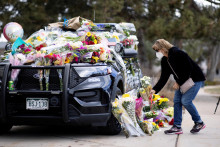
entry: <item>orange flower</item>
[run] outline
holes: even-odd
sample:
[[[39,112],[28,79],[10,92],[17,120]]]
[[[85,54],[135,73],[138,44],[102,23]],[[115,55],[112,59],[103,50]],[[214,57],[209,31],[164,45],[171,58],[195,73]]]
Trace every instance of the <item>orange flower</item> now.
[[[70,63],[70,62],[69,58],[66,58],[65,63]]]
[[[101,50],[100,53],[101,54],[105,52],[104,48],[100,47]]]

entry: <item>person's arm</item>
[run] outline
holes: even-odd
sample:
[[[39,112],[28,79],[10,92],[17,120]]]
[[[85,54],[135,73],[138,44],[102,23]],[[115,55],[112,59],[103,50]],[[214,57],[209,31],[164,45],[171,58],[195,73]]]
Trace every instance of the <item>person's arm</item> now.
[[[155,93],[158,93],[164,86],[167,82],[171,73],[170,72],[168,65],[166,60],[167,60],[166,58],[162,58],[161,65],[161,75],[159,80],[155,86],[154,85],[153,90],[155,90]]]

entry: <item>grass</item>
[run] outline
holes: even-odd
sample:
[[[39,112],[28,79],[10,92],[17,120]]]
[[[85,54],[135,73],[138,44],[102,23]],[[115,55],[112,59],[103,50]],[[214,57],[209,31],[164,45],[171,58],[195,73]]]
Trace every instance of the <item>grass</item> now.
[[[220,87],[215,87],[217,88],[208,88],[204,89],[205,92],[213,94],[220,94]]]

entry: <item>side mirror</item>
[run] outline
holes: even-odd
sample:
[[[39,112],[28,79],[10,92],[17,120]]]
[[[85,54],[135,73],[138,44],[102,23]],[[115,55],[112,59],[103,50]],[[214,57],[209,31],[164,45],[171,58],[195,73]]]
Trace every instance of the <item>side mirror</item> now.
[[[126,47],[123,51],[123,55],[122,58],[128,58],[137,57],[137,53],[138,54],[136,50],[134,49],[126,49]]]

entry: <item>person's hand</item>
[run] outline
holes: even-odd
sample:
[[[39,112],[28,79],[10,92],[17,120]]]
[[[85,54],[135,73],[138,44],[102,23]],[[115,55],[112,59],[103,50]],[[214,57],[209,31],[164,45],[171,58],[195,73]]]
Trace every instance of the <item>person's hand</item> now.
[[[151,95],[155,94],[156,91],[152,89],[150,92]]]
[[[173,86],[174,91],[175,90],[178,90],[179,88],[179,87],[178,83],[175,82]]]

